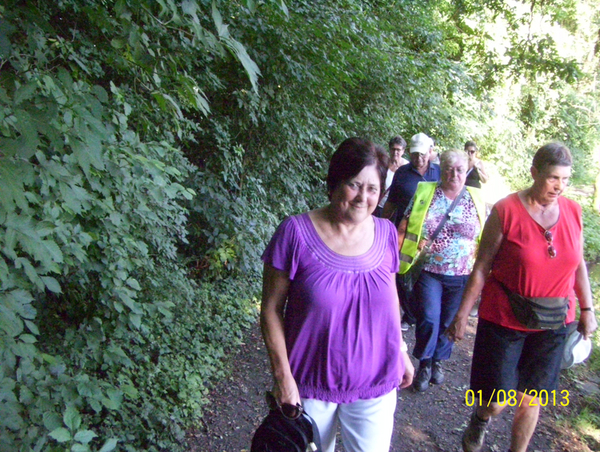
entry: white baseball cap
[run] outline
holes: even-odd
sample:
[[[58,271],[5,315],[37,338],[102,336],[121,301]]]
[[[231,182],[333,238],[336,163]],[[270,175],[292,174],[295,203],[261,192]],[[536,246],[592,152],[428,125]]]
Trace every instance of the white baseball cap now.
[[[590,339],[584,339],[583,335],[578,331],[574,329],[567,337],[561,364],[561,369],[569,368],[576,364],[579,364],[589,357],[591,352],[592,344]]]
[[[410,153],[419,152],[417,153],[424,154],[428,153],[433,145],[433,140],[424,133],[419,133],[412,136],[410,143]]]

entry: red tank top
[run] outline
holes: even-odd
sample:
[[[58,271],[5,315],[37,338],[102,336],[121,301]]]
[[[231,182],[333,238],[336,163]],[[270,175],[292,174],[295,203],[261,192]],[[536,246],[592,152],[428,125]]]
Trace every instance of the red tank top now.
[[[577,203],[562,196],[558,198],[560,213],[558,222],[550,230],[553,236],[553,245],[557,253],[554,259],[550,258],[548,251],[548,244],[544,236],[545,229],[538,224],[529,214],[519,198],[516,192],[499,201],[495,206],[500,219],[503,236],[503,240],[492,265],[492,270],[483,289],[479,317],[494,323],[517,330],[528,331],[523,325],[516,320],[509,303],[508,298],[498,282],[502,282],[508,289],[527,297],[564,297],[569,296],[570,300],[566,323],[574,321],[576,315],[574,286],[576,270],[582,258],[581,245],[582,223],[581,208]]]

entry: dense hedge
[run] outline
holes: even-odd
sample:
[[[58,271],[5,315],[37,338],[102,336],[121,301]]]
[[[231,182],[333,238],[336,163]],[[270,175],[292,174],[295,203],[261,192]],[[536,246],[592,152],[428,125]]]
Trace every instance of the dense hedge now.
[[[105,2],[15,2],[2,10],[0,116],[0,248],[0,337],[0,451],[32,450],[176,450],[183,441],[186,425],[200,414],[208,380],[216,376],[224,352],[239,340],[242,326],[253,320],[252,282],[240,287],[236,281],[218,284],[194,283],[177,252],[186,244],[187,203],[196,193],[183,185],[194,169],[176,146],[174,137],[185,134],[182,109],[207,114],[208,104],[192,78],[178,64],[200,53],[205,58],[223,57],[222,47],[237,44],[225,34],[201,50],[190,49],[202,39],[212,39],[195,21],[194,4],[187,5],[187,15],[175,31],[160,24],[172,6],[138,2],[133,10],[123,1],[106,10]],[[149,57],[167,53],[177,34],[189,41],[187,55],[160,59],[161,70],[151,67]]]
[[[599,137],[594,73],[569,55],[561,56],[548,33],[529,33],[534,12],[579,39],[583,49],[594,45],[586,27],[573,21],[594,16],[579,13],[570,2],[546,2],[532,7],[530,15],[497,1],[317,1],[100,0],[8,1],[0,6],[0,434],[0,451],[185,450],[185,431],[201,415],[208,384],[221,373],[221,357],[240,340],[243,328],[254,320],[261,250],[276,225],[286,215],[325,203],[324,176],[329,154],[344,137],[361,134],[383,144],[393,135],[424,131],[435,136],[442,147],[460,146],[468,137],[480,140],[485,156],[521,184],[536,144],[559,137],[575,150],[578,183],[588,184],[599,168],[591,158]],[[501,37],[491,35],[500,20],[507,24]],[[506,53],[500,54],[494,40],[503,41]],[[597,11],[592,0],[580,3]]]

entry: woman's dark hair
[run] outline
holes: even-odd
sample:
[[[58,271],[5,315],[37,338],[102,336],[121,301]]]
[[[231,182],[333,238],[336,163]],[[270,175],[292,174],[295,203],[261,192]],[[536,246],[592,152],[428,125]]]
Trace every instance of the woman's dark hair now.
[[[399,145],[406,150],[407,144],[405,140],[402,136],[394,136],[389,142],[387,147],[391,149],[394,145]]]
[[[466,143],[465,141],[464,147],[465,151],[468,147],[475,147],[476,152],[479,149],[474,141],[467,141]]]
[[[383,196],[385,189],[385,184],[387,173],[388,157],[384,149],[370,141],[356,137],[346,139],[341,143],[331,158],[327,178],[328,194],[331,198],[331,193],[337,189],[340,184],[358,175],[365,167],[375,165],[380,179],[380,196]]]
[[[558,143],[550,143],[541,147],[536,153],[533,159],[532,166],[540,172],[544,172],[548,167],[555,166],[572,166],[572,156],[570,150],[562,144]]]

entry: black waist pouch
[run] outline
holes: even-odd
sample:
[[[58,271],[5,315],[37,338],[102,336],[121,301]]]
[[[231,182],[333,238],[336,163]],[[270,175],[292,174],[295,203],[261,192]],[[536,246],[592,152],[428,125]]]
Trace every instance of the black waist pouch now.
[[[518,321],[525,327],[529,329],[553,330],[564,326],[569,306],[569,297],[525,297],[509,290],[504,284],[500,283],[508,297],[513,313]]]

